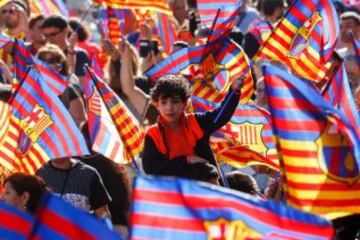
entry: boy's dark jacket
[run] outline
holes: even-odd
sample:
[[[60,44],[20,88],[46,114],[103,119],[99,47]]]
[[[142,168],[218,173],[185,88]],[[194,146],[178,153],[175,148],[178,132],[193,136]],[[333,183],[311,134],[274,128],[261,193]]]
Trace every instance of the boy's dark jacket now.
[[[213,110],[208,112],[185,115],[186,119],[185,121],[186,128],[190,128],[196,138],[196,143],[194,147],[194,154],[209,161],[213,165],[217,167],[214,155],[210,147],[209,142],[210,135],[227,123],[231,118],[239,102],[240,95],[235,93],[231,88],[219,107]],[[191,169],[192,164],[188,164],[186,156],[181,156],[169,159],[164,140],[164,134],[163,127],[160,122],[157,123],[149,128],[145,137],[145,142],[142,157],[142,162],[144,170],[146,174],[173,176],[196,179],[198,178]],[[226,102],[228,102],[226,108],[221,114],[216,123],[214,123],[214,120],[219,113]],[[195,124],[189,124],[187,123],[195,121]]]

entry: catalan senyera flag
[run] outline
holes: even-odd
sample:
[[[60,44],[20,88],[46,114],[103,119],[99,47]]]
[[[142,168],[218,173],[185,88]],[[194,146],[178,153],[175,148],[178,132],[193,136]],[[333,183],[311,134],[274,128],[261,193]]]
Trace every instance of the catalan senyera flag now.
[[[232,166],[236,168],[240,168],[245,167],[251,165],[265,165],[275,170],[279,171],[280,167],[278,162],[272,161],[268,158],[253,150],[245,146],[242,146],[236,145],[229,147],[225,148],[213,153],[216,155],[216,159],[223,161]]]
[[[9,119],[11,111],[11,109],[9,103],[2,101],[0,101],[0,144],[1,144],[7,132],[9,125]]]
[[[94,75],[94,73],[87,67],[89,73],[96,88],[107,109],[121,139],[124,146],[124,157],[123,161],[130,161],[142,151],[143,145],[144,134],[144,130],[141,125],[122,101],[111,89],[108,85]]]
[[[317,82],[322,81],[331,65],[329,62],[335,47],[339,30],[339,25],[334,6],[330,0],[313,0],[309,1],[301,0],[297,0],[290,8],[268,39],[262,46],[256,56],[256,61],[262,58],[267,58],[271,60],[276,60],[285,63],[291,70],[295,74],[303,78]]]
[[[27,47],[24,42],[18,39],[15,39],[14,46],[14,79],[13,86],[15,90],[21,82],[23,82],[27,73],[28,66],[33,66],[39,73],[41,79],[44,80],[49,87],[56,95],[60,95],[66,88],[68,83],[66,79],[47,65],[47,64],[43,62],[31,54],[31,53]]]
[[[156,1],[148,0],[102,0],[104,1],[98,0],[94,0],[95,5],[104,4],[109,7],[116,9],[145,9],[163,13],[168,15],[172,15],[172,12],[166,0],[160,0]]]
[[[88,119],[88,125],[92,146],[92,150],[101,154],[117,163],[128,163],[125,161],[124,154],[125,148],[112,119],[104,102],[98,91],[93,78],[98,77],[94,74],[91,74],[88,72],[85,77],[84,91],[86,100],[86,107]]]
[[[72,156],[81,156],[89,154],[84,138],[67,110],[58,97],[45,82],[40,80],[39,74],[35,69],[30,68],[25,79],[21,84],[10,103],[12,110],[7,135],[0,151],[0,164],[10,171],[18,171],[33,174],[48,160],[58,158]]]
[[[324,89],[322,94],[326,100],[327,100],[334,106],[345,114],[351,123],[358,137],[360,138],[360,118],[356,106],[350,87],[344,63],[342,60],[336,67],[334,75],[330,79]]]
[[[30,214],[11,206],[4,203],[0,203],[0,235],[2,239],[28,239],[31,233],[33,224],[35,219]]]
[[[360,148],[359,139],[351,123],[343,112],[336,108],[322,97],[319,93],[309,86],[308,81],[298,78],[276,67],[270,66],[264,68],[265,83],[273,124],[273,129],[276,136],[279,155],[281,159],[285,176],[285,187],[288,204],[306,211],[325,215],[329,218],[334,218],[360,212]]]
[[[77,208],[66,202],[61,198],[52,194],[45,194],[41,200],[39,209],[36,213],[35,220],[32,232],[33,237],[37,239],[93,239],[91,240],[100,239],[108,239],[112,240],[118,239],[122,240],[123,238],[117,233],[111,230],[103,223],[89,214]]]
[[[225,39],[227,40],[214,42],[206,45],[182,49],[174,53],[149,70],[146,74],[154,81],[163,75],[168,74],[181,74],[192,80],[194,82],[193,86],[194,92],[198,89],[198,92],[202,91],[205,95],[214,97],[213,93],[218,95],[217,91],[222,94],[226,93],[233,80],[237,77],[245,76],[244,85],[242,89],[241,102],[247,102],[250,98],[253,92],[253,82],[250,71],[250,66],[247,58],[240,46],[230,39]],[[207,90],[212,88],[219,90],[211,92]],[[211,85],[211,88],[201,87],[205,85]]]
[[[330,222],[319,216],[300,211],[275,202],[266,201],[244,194],[216,186],[184,179],[141,177],[136,177],[134,185],[132,214],[131,215],[131,239],[192,239],[196,240],[215,239],[325,239],[331,238],[333,230]]]

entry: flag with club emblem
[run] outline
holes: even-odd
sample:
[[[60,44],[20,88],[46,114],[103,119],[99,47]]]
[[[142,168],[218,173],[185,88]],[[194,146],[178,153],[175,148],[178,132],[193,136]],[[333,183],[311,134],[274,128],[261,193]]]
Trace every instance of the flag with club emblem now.
[[[30,67],[24,81],[22,82],[10,103],[12,110],[8,130],[0,152],[0,163],[7,169],[11,171],[18,171],[33,174],[48,160],[57,158],[75,156],[81,156],[89,154],[84,138],[69,113],[56,94],[50,88],[45,81],[41,81],[41,77],[38,71]]]
[[[328,239],[332,237],[333,230],[330,222],[319,216],[303,212],[275,202],[262,200],[249,195],[206,184],[184,179],[137,177],[134,184],[132,213],[131,218],[131,239],[192,239],[196,240],[215,239]]]
[[[288,204],[306,211],[323,214],[330,218],[335,218],[360,212],[360,142],[352,123],[345,114],[323,98],[320,94],[310,86],[308,81],[296,77],[276,67],[264,67],[265,85],[268,97],[274,132],[276,136],[279,155],[281,159],[285,177],[285,187]]]

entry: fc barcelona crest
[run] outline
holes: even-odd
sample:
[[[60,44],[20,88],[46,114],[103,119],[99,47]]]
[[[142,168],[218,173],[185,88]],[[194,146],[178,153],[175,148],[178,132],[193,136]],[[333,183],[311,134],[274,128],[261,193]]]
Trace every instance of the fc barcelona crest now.
[[[33,144],[37,142],[40,136],[53,122],[50,117],[50,115],[45,112],[43,108],[38,105],[36,105],[32,113],[25,117],[24,119],[20,120],[20,126],[21,130],[20,133],[19,146],[19,150],[23,156],[25,155]]]
[[[208,234],[208,240],[227,240],[248,239],[259,239],[261,238],[261,234],[252,229],[248,226],[242,221],[241,220],[231,221],[222,218],[215,221],[206,221],[204,222],[205,228]]]
[[[89,106],[88,107],[90,112],[91,112],[98,116],[101,116],[101,98],[97,91],[96,91],[94,86],[93,92],[88,102],[89,102]]]
[[[291,46],[288,55],[288,57],[293,58],[298,58],[305,48],[307,48],[309,44],[309,40],[310,36],[314,29],[317,24],[321,21],[321,17],[319,13],[315,12],[312,17],[307,20],[302,27],[300,27],[293,39],[291,43]]]
[[[195,64],[191,64],[187,69],[183,70],[183,72],[186,76],[187,74],[191,75],[194,80],[198,79],[202,81],[206,81],[207,83],[212,84],[213,82],[214,77],[221,71],[227,69],[222,65],[217,62],[214,56],[210,53],[201,63]]]
[[[359,171],[359,167],[355,159],[351,146],[349,142],[344,135],[339,132],[336,127],[329,122],[328,121],[320,137],[315,141],[318,147],[318,160],[322,171],[333,180],[344,182],[351,185],[358,181],[360,177]]]

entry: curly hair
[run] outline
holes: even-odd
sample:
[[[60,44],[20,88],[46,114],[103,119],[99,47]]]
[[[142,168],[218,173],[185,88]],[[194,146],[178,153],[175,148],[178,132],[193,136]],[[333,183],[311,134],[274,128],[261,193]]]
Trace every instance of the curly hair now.
[[[174,96],[178,97],[184,102],[191,97],[192,91],[191,93],[191,88],[189,83],[183,76],[179,75],[167,75],[160,77],[153,88],[151,89],[150,93],[151,99],[153,102],[157,102],[160,98],[165,98],[163,99],[174,97]]]

